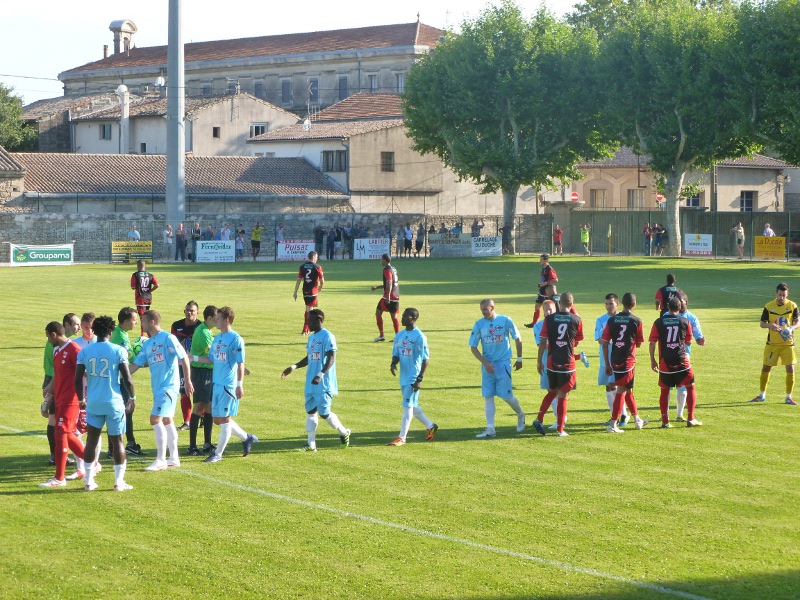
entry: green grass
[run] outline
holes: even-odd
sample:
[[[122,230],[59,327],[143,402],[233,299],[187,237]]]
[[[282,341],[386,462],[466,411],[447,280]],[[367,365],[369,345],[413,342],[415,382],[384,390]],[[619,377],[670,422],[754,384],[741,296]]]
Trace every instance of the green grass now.
[[[670,269],[690,298],[690,308],[700,318],[708,344],[693,351],[702,428],[646,429],[612,437],[599,424],[608,418],[604,393],[596,384],[597,345],[585,342],[593,367],[578,369],[578,389],[571,396],[567,439],[515,433],[515,415],[499,400],[495,441],[474,440],[485,425],[478,364],[468,351],[467,340],[483,297],[493,296],[499,313],[511,316],[520,328],[530,320],[538,265],[530,256],[479,260],[398,260],[403,306],[418,307],[433,355],[422,393],[422,407],[441,428],[434,443],[424,443],[424,429],[415,421],[405,448],[386,447],[397,434],[401,413],[396,381],[389,373],[390,345],[372,343],[379,264],[348,261],[324,262],[327,283],[321,298],[327,326],[337,337],[340,392],[333,409],[353,432],[351,449],[339,451],[337,434],[321,422],[316,455],[293,451],[304,443],[303,370],[282,382],[279,371],[303,357],[302,304],[291,301],[297,264],[154,265],[160,284],[153,305],[168,323],[181,317],[186,301],[235,307],[235,328],[246,340],[249,376],[237,422],[263,439],[250,457],[240,458],[235,439],[219,465],[184,456],[181,469],[144,474],[145,460],[129,460],[130,493],[111,494],[111,468],[98,475],[99,491],[85,495],[74,482],[64,490],[39,490],[35,485],[52,476],[39,406],[44,324],[68,311],[114,315],[133,300],[128,284],[133,267],[101,265],[0,269],[1,304],[0,377],[4,408],[0,416],[0,530],[5,550],[0,566],[5,597],[85,597],[454,598],[495,599],[550,598],[665,598],[669,590],[710,598],[795,598],[800,596],[797,449],[800,412],[783,404],[783,372],[774,371],[766,405],[747,405],[757,389],[764,335],[758,325],[761,309],[782,279],[793,285],[794,266],[784,264],[559,257],[553,261],[560,278],[559,290],[573,292],[589,338],[608,291],[637,293],[646,331],[656,315],[652,297]],[[515,375],[516,392],[531,420],[541,400],[531,331],[523,330],[525,368]],[[643,417],[658,420],[658,388],[642,347],[635,392]],[[150,397],[147,373],[139,373],[137,438],[152,458],[153,436],[147,423]],[[189,434],[181,432],[180,447],[184,452]]]

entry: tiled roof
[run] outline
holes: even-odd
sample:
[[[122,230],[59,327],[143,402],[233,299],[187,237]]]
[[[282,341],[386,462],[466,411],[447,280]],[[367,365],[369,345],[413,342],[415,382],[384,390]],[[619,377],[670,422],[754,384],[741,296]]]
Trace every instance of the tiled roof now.
[[[185,60],[187,64],[197,62],[269,56],[277,56],[378,48],[421,46],[434,47],[443,34],[443,30],[416,22],[414,23],[377,26],[327,31],[289,34],[203,42],[185,44]],[[66,71],[62,75],[96,70],[167,65],[167,46],[152,47],[132,48],[129,53],[121,53]]]
[[[308,131],[305,130],[304,125],[300,123],[250,138],[248,142],[261,142],[295,140],[314,140],[350,138],[357,135],[404,125],[404,119],[381,119],[379,120],[368,120],[337,122],[313,121]]]
[[[25,186],[26,191],[55,194],[59,193],[88,194],[151,194],[161,196],[165,195],[166,155],[115,155],[36,153],[18,153],[11,155],[26,169]],[[332,195],[345,197],[343,193],[304,160],[297,158],[215,157],[200,157],[186,156],[186,195],[221,195],[228,194],[302,196]]]
[[[743,157],[732,159],[727,159],[718,163],[718,166],[733,167],[766,168],[779,169],[790,168],[792,165],[781,160],[759,154],[755,154],[751,157]]]
[[[23,166],[0,145],[0,172],[19,172],[21,175],[24,171]]]
[[[315,122],[319,121],[394,118],[403,118],[402,103],[400,96],[396,94],[366,93],[362,92],[349,97],[322,110],[314,118]]]
[[[236,97],[254,101],[296,118],[296,115],[246,93],[241,93],[236,96],[230,95],[199,97],[185,97],[185,115],[188,119],[195,114],[211,106],[228,101]],[[167,98],[155,97],[157,98],[143,98],[131,102],[129,116],[133,118],[138,117],[159,117],[167,114]],[[81,121],[119,119],[121,114],[121,106],[118,104],[114,107],[74,120]]]
[[[718,166],[733,167],[766,168],[781,169],[791,167],[791,165],[781,160],[757,154],[755,154],[751,157],[743,157],[723,160],[718,163]],[[597,167],[637,167],[637,159],[636,155],[630,147],[622,147],[613,157],[600,161],[581,163],[576,166],[586,168]],[[649,167],[649,155],[640,155],[638,165],[641,167]]]
[[[101,93],[81,95],[72,95],[40,100],[24,106],[22,120],[34,120],[71,110],[91,104],[92,101],[106,97],[116,96],[116,94],[107,92]]]

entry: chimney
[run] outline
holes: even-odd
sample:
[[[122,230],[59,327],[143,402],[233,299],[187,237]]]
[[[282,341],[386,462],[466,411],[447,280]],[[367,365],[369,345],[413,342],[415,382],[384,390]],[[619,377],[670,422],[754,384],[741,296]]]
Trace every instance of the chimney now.
[[[128,53],[133,46],[132,39],[133,35],[138,31],[137,27],[134,22],[128,19],[112,21],[108,28],[114,33],[114,55],[119,54],[122,52]]]
[[[116,89],[116,94],[119,96],[121,109],[119,145],[119,154],[130,154],[129,142],[130,124],[129,116],[130,104],[130,98],[127,86],[123,84]]]
[[[103,57],[104,59],[108,58],[108,52],[109,46],[107,45],[103,45]]]

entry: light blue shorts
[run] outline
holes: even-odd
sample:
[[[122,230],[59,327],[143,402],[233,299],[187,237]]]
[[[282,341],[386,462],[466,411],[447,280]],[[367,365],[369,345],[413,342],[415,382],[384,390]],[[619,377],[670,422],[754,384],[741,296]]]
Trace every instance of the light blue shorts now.
[[[154,416],[170,418],[174,417],[177,394],[173,392],[172,394],[168,393],[162,393],[155,397],[151,413]]]
[[[305,394],[305,409],[308,414],[315,409],[319,415],[323,415],[327,416],[330,412],[332,404],[332,397],[329,393],[322,391]]]
[[[117,436],[126,433],[126,419],[124,406],[110,406],[101,414],[87,412],[86,421],[89,426],[102,430],[105,424],[107,428],[107,434],[111,436]]]
[[[482,396],[487,399],[496,396],[505,399],[513,397],[511,375],[511,367],[509,361],[500,361],[492,363],[495,373],[490,373],[482,366]]]
[[[238,415],[238,411],[239,401],[236,397],[233,389],[220,384],[213,384],[212,411],[212,417],[232,417]]]
[[[415,407],[419,406],[419,398],[420,390],[414,390],[412,385],[402,385],[401,389],[403,397],[402,406],[407,407]]]

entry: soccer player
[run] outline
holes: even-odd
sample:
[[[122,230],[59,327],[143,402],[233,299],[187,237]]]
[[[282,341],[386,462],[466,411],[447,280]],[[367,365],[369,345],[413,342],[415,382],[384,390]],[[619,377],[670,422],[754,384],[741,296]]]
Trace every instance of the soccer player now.
[[[528,328],[533,328],[539,318],[542,304],[548,298],[546,294],[546,286],[553,285],[559,281],[555,270],[549,263],[549,254],[545,253],[540,255],[539,261],[541,268],[540,278],[538,286],[539,290],[535,303],[534,313],[532,322],[524,325]]]
[[[514,411],[518,417],[517,432],[523,432],[525,425],[525,414],[520,405],[519,401],[513,394],[510,362],[511,356],[511,340],[515,341],[516,355],[514,370],[522,369],[522,341],[516,327],[510,318],[496,313],[494,299],[486,298],[480,302],[480,309],[483,317],[474,324],[469,340],[469,345],[472,353],[482,365],[482,395],[485,401],[486,429],[475,436],[480,439],[496,438],[495,419],[496,410],[495,396],[502,398]],[[481,351],[477,350],[480,343]]]
[[[623,310],[609,318],[601,336],[602,349],[601,356],[605,358],[607,374],[613,376],[616,387],[616,393],[613,405],[611,420],[607,427],[608,433],[625,433],[617,426],[621,414],[623,403],[627,406],[634,419],[636,430],[641,429],[649,422],[638,415],[638,408],[633,393],[635,372],[636,350],[644,342],[642,321],[632,313],[637,303],[634,293],[628,292],[622,298]]]
[[[110,339],[111,343],[123,347],[126,351],[129,364],[131,364],[137,354],[130,341],[128,332],[132,331],[139,323],[139,318],[136,309],[128,306],[119,311],[117,325]],[[134,409],[126,413],[126,426],[125,430],[126,442],[126,453],[137,455],[143,455],[141,447],[135,440],[132,415],[133,416]],[[120,390],[124,404],[128,403],[130,393],[123,381],[120,381]],[[112,444],[109,436],[109,450],[107,456],[112,459]]]
[[[694,416],[696,401],[696,391],[694,387],[694,374],[684,345],[692,342],[692,328],[688,321],[679,315],[682,303],[677,295],[668,301],[668,315],[660,317],[653,324],[649,337],[649,348],[652,370],[659,374],[660,399],[659,401],[663,428],[671,428],[673,424],[669,423],[669,394],[672,387],[685,386],[687,391],[688,418],[687,426],[691,427],[703,425]],[[655,349],[658,342],[659,360],[655,359]]]
[[[45,331],[48,343],[54,350],[53,370],[54,374],[44,387],[44,395],[47,402],[53,406],[56,423],[55,430],[55,476],[38,486],[44,488],[65,487],[67,479],[79,479],[84,477],[83,457],[84,453],[84,445],[75,433],[78,416],[80,409],[74,383],[77,358],[80,348],[66,336],[63,324],[53,321],[46,326]],[[65,478],[67,455],[70,450],[76,455],[76,473]]]
[[[673,297],[679,298],[683,291],[675,285],[676,283],[676,279],[675,275],[670,273],[666,277],[666,285],[658,289],[655,295],[655,308],[661,314],[668,310],[668,302]]]
[[[332,412],[332,397],[339,394],[335,363],[337,348],[335,336],[323,327],[325,315],[320,309],[313,309],[309,314],[309,327],[312,332],[307,341],[307,354],[301,360],[285,369],[280,376],[284,379],[297,369],[307,367],[305,387],[305,399],[307,442],[300,450],[316,452],[316,434],[319,416],[338,432],[342,449],[349,447],[351,431],[343,426],[336,414]]]
[[[300,266],[293,295],[294,300],[297,301],[298,290],[302,284],[305,307],[304,320],[304,325],[301,332],[304,336],[309,334],[308,317],[308,313],[314,308],[318,306],[318,295],[324,285],[324,276],[322,268],[317,262],[319,256],[317,252],[312,250],[308,254],[308,261]]]
[[[699,346],[704,346],[706,341],[703,335],[699,320],[694,314],[688,311],[688,296],[682,291],[680,297],[682,305],[680,315],[688,320],[692,328],[692,333],[694,340]],[[687,396],[687,392],[685,386],[679,386],[676,390],[677,411],[676,412],[676,422],[685,422],[683,414]],[[691,354],[691,348],[693,344],[687,344],[686,347],[687,356]]]
[[[215,463],[222,460],[223,454],[232,435],[240,439],[243,446],[243,457],[251,452],[253,444],[259,441],[257,437],[245,431],[231,418],[238,415],[239,400],[244,397],[243,380],[245,373],[245,344],[240,335],[231,328],[235,317],[233,309],[227,305],[217,310],[213,320],[220,333],[214,337],[208,356],[191,356],[193,362],[213,365],[212,377],[213,383],[212,402],[212,414],[214,423],[220,427],[220,433],[216,449],[204,462]]]
[[[548,299],[542,305],[542,313],[543,317],[553,314],[557,311],[557,305],[555,301]],[[535,324],[533,329],[534,339],[537,349],[539,345],[541,330],[544,323],[543,318]],[[546,370],[539,375],[540,389],[547,391],[549,388],[549,382]],[[557,415],[558,400],[556,399],[551,406],[556,422],[552,425],[547,428],[553,430],[557,429]],[[547,358],[547,350],[544,350],[543,363],[546,364]]]
[[[215,449],[211,442],[211,436],[213,425],[211,406],[213,391],[212,365],[194,361],[191,361],[191,378],[194,389],[194,402],[190,422],[190,441],[188,455],[199,456],[201,451],[197,446],[197,433],[200,421],[202,418],[204,431],[204,445],[202,449],[202,453],[212,453]],[[215,317],[217,310],[216,306],[210,305],[203,310],[204,321],[196,328],[191,343],[190,356],[207,357],[214,337],[211,330],[215,325]]]
[[[614,293],[610,293],[605,296],[605,305],[606,313],[597,318],[595,325],[595,340],[599,345],[599,358],[598,385],[605,387],[606,398],[610,413],[613,415],[613,410],[616,393],[616,387],[614,374],[606,372],[606,353],[603,349],[602,335],[610,318],[617,314],[618,310],[618,296]],[[619,426],[624,427],[628,421],[627,406],[623,403]],[[611,419],[605,423],[605,426],[611,426]]]
[[[389,254],[382,254],[381,261],[383,268],[382,275],[383,281],[382,285],[375,286],[371,286],[372,291],[382,289],[383,295],[376,308],[376,320],[379,332],[379,336],[374,339],[375,342],[385,342],[382,312],[390,312],[395,334],[399,332],[400,323],[398,318],[400,293],[397,271],[390,263],[391,259]]]
[[[50,451],[49,463],[55,466],[55,445],[56,441],[55,432],[56,419],[55,418],[55,407],[52,402],[44,401],[42,410],[44,415],[48,418],[48,423],[46,433]],[[54,362],[53,357],[55,349],[49,341],[45,345],[43,360],[43,366],[45,374],[42,385],[43,396],[48,385],[52,380],[54,373]],[[72,338],[80,329],[80,318],[74,313],[66,313],[62,320],[62,325],[65,330],[65,334],[68,338]]]
[[[763,366],[760,378],[760,393],[749,402],[755,403],[766,402],[766,391],[772,367],[777,366],[779,362],[785,366],[786,374],[786,391],[785,404],[798,405],[793,399],[792,394],[795,378],[794,366],[796,362],[793,333],[800,323],[797,304],[788,299],[789,289],[787,283],[779,283],[776,288],[776,299],[766,304],[762,312],[760,327],[769,330],[763,357]]]
[[[156,457],[153,463],[146,467],[144,471],[157,471],[180,465],[178,451],[177,432],[174,422],[175,407],[181,384],[179,363],[182,367],[182,373],[190,374],[189,359],[181,343],[176,336],[161,329],[161,316],[158,311],[148,310],[142,316],[142,327],[149,336],[130,368],[131,375],[141,368],[149,368],[153,395],[153,406],[150,416],[150,423],[154,430],[156,446]],[[190,395],[194,391],[190,377],[184,381],[185,391]],[[165,457],[169,448],[169,460]]]
[[[171,327],[171,333],[176,337],[187,354],[190,352],[192,337],[196,329],[201,323],[198,319],[198,304],[192,300],[187,303],[184,309],[184,318],[174,322]],[[179,365],[181,410],[183,419],[183,423],[177,430],[182,431],[189,430],[190,426],[189,422],[192,408],[192,401],[184,386],[185,379],[190,377],[189,371],[184,371],[182,365]]]
[[[570,308],[573,304],[573,295],[569,292],[564,292],[560,298],[557,312],[546,317],[541,330],[537,361],[537,371],[541,374],[546,370],[543,360],[544,350],[548,351],[546,366],[549,386],[547,394],[543,398],[537,417],[533,424],[536,430],[542,435],[546,433],[543,424],[544,415],[554,399],[558,398],[558,418],[557,437],[564,437],[568,435],[563,429],[566,421],[568,396],[569,392],[576,387],[576,381],[574,347],[584,338],[581,318],[575,314],[570,313]]]
[[[123,480],[126,469],[126,454],[122,439],[125,428],[125,412],[132,410],[135,404],[135,388],[128,366],[126,350],[107,341],[116,326],[112,317],[102,316],[93,320],[92,329],[98,340],[84,348],[78,353],[74,382],[74,388],[80,399],[80,407],[86,409],[87,435],[84,453],[85,491],[92,491],[98,487],[94,479],[96,461],[102,428],[106,425],[114,446],[115,491],[125,491],[133,488]],[[123,403],[120,391],[120,375],[130,391],[127,408]],[[84,396],[84,375],[87,379],[86,391]]]
[[[86,312],[81,316],[80,323],[81,336],[77,336],[74,340],[81,349],[97,340],[93,330],[93,323],[95,319],[94,313],[90,312]]]
[[[419,405],[419,397],[420,387],[429,363],[429,349],[426,336],[415,326],[420,313],[414,308],[406,308],[403,313],[401,321],[405,329],[397,334],[394,341],[390,370],[393,376],[397,376],[397,367],[400,366],[400,377],[399,381],[403,397],[402,405],[403,409],[400,432],[397,438],[388,445],[401,446],[405,444],[410,425],[414,416],[426,426],[426,440],[433,441],[438,426],[429,419]]]
[[[140,316],[147,310],[149,310],[152,302],[152,292],[156,290],[159,286],[158,282],[155,276],[146,271],[146,264],[144,260],[137,261],[137,271],[132,274],[130,284],[131,288],[135,291],[135,305]],[[144,335],[143,327],[140,335]],[[176,261],[177,259],[177,248],[176,250]]]

